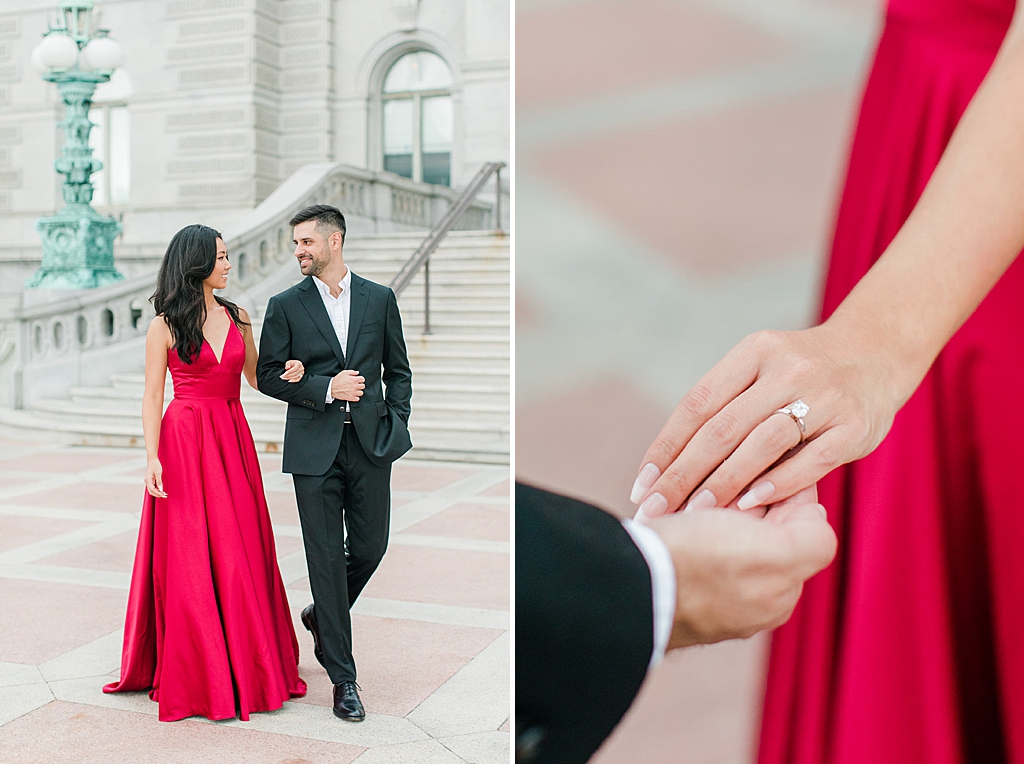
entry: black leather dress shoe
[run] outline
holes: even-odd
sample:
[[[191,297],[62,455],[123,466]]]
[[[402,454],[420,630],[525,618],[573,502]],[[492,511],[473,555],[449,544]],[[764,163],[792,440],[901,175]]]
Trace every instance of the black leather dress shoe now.
[[[365,711],[358,694],[358,686],[355,681],[348,680],[334,685],[334,697],[333,713],[338,717],[347,721],[362,721],[365,717]]]
[[[300,619],[304,627],[312,634],[314,641],[314,655],[319,662],[324,666],[324,658],[320,642],[320,638],[317,620],[313,604],[310,604],[301,612]]]

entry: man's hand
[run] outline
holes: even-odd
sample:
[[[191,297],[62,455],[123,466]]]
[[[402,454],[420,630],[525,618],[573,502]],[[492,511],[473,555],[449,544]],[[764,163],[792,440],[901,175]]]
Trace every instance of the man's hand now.
[[[672,555],[676,571],[677,603],[669,649],[736,638],[746,638],[761,630],[778,627],[789,618],[799,598],[804,581],[828,565],[835,555],[837,540],[818,503],[814,485],[782,503],[772,506],[765,517],[723,508],[690,509],[685,512],[646,522],[659,534]]]
[[[331,383],[331,394],[333,398],[349,401],[358,401],[362,395],[365,384],[364,377],[360,376],[356,370],[343,370],[333,377]]]

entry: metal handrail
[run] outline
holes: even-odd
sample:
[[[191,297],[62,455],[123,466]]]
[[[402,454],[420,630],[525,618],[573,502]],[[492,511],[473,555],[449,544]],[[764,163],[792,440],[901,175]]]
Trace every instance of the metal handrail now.
[[[489,162],[484,165],[459,197],[453,201],[443,216],[392,280],[390,286],[396,295],[400,295],[413,279],[422,266],[424,273],[424,323],[423,334],[431,335],[429,304],[429,257],[453,228],[472,203],[492,174],[496,175],[496,197],[494,209],[495,231],[502,231],[501,216],[501,193],[500,170],[507,165],[503,162]]]

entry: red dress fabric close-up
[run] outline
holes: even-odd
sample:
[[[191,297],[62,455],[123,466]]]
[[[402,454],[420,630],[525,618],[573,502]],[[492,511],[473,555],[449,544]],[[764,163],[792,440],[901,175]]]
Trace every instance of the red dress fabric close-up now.
[[[1024,493],[1020,490],[1024,461],[1024,264],[1019,257],[969,320],[950,341],[877,450],[864,459],[835,471],[819,484],[819,494],[840,539],[836,562],[809,582],[791,621],[773,636],[760,745],[760,764],[974,764],[1024,763]],[[892,0],[861,105],[837,221],[823,300],[823,317],[829,316],[892,240],[916,203],[967,105],[990,68],[1012,19],[1013,0]]]
[[[146,690],[158,705],[161,722],[201,715],[210,719],[248,718],[250,713],[278,709],[286,700],[304,695],[307,687],[298,674],[299,653],[286,594],[277,563],[274,539],[254,442],[238,398],[246,351],[241,331],[231,323],[219,363],[212,347],[205,340],[194,363],[183,364],[174,348],[168,352],[168,365],[174,384],[174,396],[163,417],[158,448],[167,499],[145,496],[127,609],[120,681],[103,687],[105,692]]]

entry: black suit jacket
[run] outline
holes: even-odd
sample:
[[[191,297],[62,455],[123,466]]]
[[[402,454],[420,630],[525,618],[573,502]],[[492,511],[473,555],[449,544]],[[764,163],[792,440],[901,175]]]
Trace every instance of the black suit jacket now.
[[[534,764],[582,764],[593,754],[628,709],[644,678],[653,648],[653,608],[650,571],[642,554],[616,518],[591,505],[519,484],[516,488],[516,761]]]
[[[364,452],[372,462],[385,467],[412,448],[408,427],[411,394],[411,374],[396,297],[391,289],[352,274],[350,316],[345,355],[312,276],[269,299],[262,330],[257,375],[259,391],[288,403],[282,472],[304,475],[322,475],[330,468],[341,442],[345,401],[336,400],[327,406],[326,397],[332,377],[344,369],[354,369],[366,379],[361,400],[350,403],[352,423]],[[289,358],[303,362],[306,374],[301,382],[292,383],[279,379]]]

